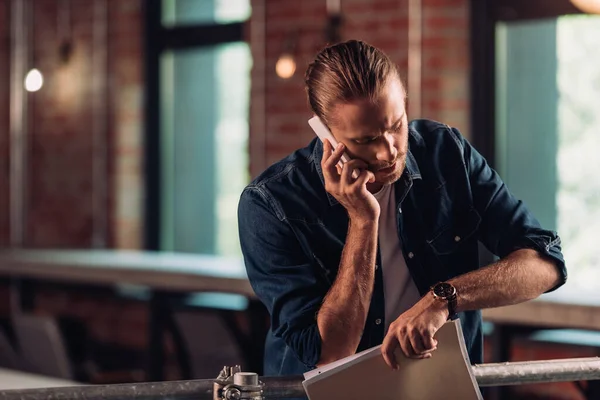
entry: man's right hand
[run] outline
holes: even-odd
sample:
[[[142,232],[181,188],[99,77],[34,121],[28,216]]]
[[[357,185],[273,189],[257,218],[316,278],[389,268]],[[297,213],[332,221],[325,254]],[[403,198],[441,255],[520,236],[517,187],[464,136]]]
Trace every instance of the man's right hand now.
[[[375,181],[375,175],[367,169],[368,165],[364,161],[356,159],[352,159],[345,163],[340,173],[336,167],[344,152],[345,148],[344,144],[340,143],[336,149],[333,149],[329,141],[325,139],[323,157],[321,162],[325,183],[325,189],[333,196],[345,207],[351,220],[355,222],[372,222],[378,220],[380,213],[380,207],[378,202],[374,196],[368,191],[366,185]],[[356,179],[352,178],[352,173],[355,169],[360,172]]]

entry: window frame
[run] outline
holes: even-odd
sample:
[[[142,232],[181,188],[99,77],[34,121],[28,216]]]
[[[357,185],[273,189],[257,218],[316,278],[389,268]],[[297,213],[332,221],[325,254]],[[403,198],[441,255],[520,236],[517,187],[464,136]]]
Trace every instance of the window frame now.
[[[501,22],[550,18],[573,14],[583,14],[569,0],[470,0],[471,66],[471,78],[470,82],[471,104],[470,109],[471,135],[473,144],[486,159],[491,166],[495,167],[495,103],[496,96],[495,85],[496,44],[495,37],[496,23]]]
[[[156,251],[161,250],[161,177],[162,165],[160,145],[161,140],[160,133],[161,122],[160,117],[160,58],[162,53],[166,51],[213,46],[226,43],[246,41],[246,25],[250,20],[228,23],[206,23],[168,27],[164,27],[162,23],[162,0],[150,0],[145,2],[143,11],[144,51],[143,59],[144,65],[144,185],[145,192],[144,211],[144,232],[143,243],[146,250]]]

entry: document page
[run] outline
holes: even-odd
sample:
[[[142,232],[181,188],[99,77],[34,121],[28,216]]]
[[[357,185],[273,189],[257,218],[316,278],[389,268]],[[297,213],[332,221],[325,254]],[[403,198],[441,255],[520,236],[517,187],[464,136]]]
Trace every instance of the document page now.
[[[438,341],[438,347],[429,359],[414,360],[405,357],[398,347],[395,354],[399,365],[399,370],[394,370],[386,365],[379,346],[375,347],[304,374],[303,386],[310,400],[326,400],[341,398],[348,400],[376,399],[381,400],[436,400],[442,399],[471,400],[483,400],[472,371],[465,346],[460,321],[448,321],[434,336]]]

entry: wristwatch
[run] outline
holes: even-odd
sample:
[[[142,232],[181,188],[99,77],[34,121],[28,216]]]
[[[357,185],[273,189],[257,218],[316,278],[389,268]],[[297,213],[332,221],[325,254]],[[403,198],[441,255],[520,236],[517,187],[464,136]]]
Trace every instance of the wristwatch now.
[[[451,284],[447,282],[438,282],[430,288],[430,290],[436,300],[447,302],[449,315],[448,320],[454,319],[458,316],[456,314],[457,302],[457,292],[455,287]]]

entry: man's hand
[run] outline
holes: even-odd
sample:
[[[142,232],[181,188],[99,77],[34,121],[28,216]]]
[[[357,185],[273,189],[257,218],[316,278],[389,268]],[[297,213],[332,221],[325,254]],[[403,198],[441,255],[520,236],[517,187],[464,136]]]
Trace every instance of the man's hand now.
[[[433,352],[437,347],[437,340],[433,339],[435,334],[447,320],[448,316],[447,304],[434,298],[429,292],[424,297],[411,308],[397,318],[390,326],[383,343],[381,351],[386,363],[392,368],[397,369],[398,364],[394,354],[396,347],[400,346],[404,354],[410,358],[430,358]]]
[[[334,150],[328,140],[325,139],[323,157],[321,162],[325,183],[325,189],[333,196],[345,207],[351,220],[358,222],[362,222],[377,221],[380,214],[380,208],[379,204],[375,198],[366,188],[367,183],[372,183],[376,179],[372,172],[367,170],[367,165],[364,161],[356,159],[349,160],[340,171],[336,167],[344,152],[345,147],[341,142],[335,150]],[[356,179],[351,176],[354,170],[361,171]]]

